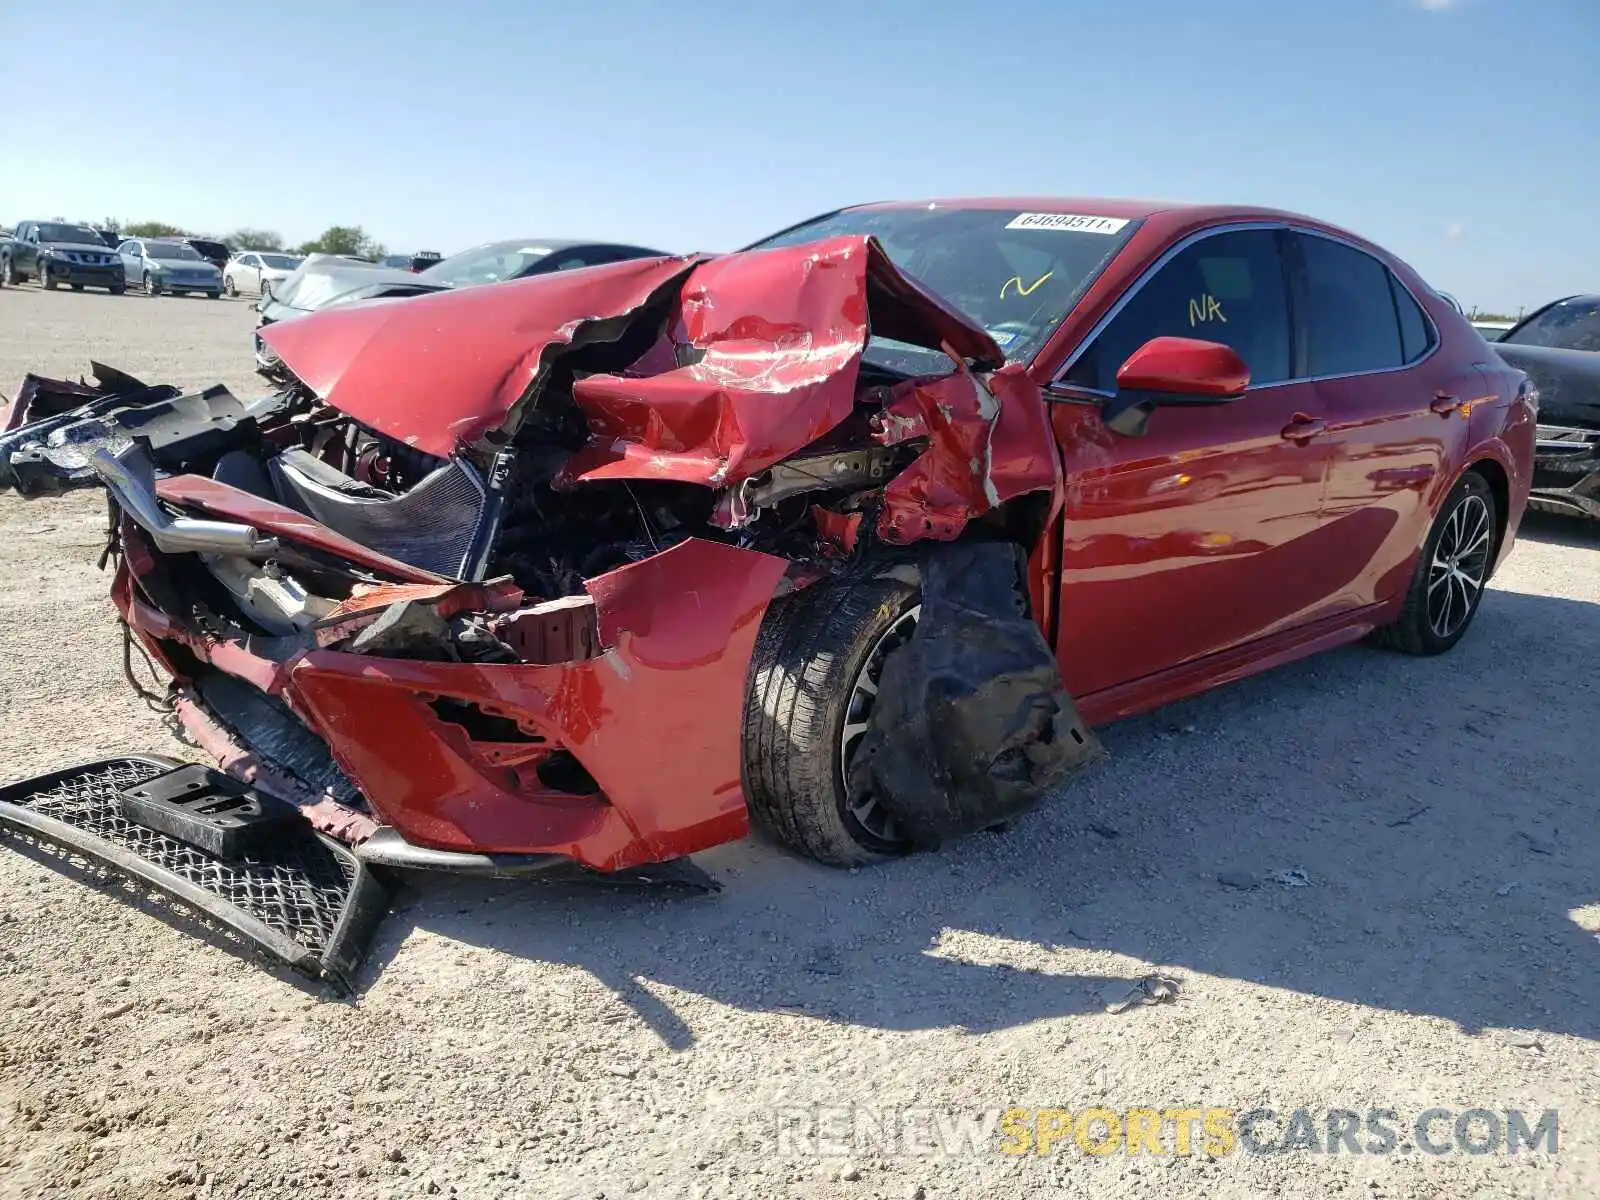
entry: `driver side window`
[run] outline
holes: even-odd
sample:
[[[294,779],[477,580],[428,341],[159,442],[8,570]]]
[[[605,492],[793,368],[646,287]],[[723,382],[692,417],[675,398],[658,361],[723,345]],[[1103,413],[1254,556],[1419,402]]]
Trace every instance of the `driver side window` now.
[[[1276,235],[1271,230],[1242,230],[1205,236],[1182,250],[1142,285],[1067,371],[1065,382],[1108,393],[1116,391],[1116,373],[1125,360],[1144,343],[1157,336],[1177,336],[1221,343],[1235,350],[1249,367],[1252,385],[1281,382],[1291,376],[1291,329],[1284,269]]]

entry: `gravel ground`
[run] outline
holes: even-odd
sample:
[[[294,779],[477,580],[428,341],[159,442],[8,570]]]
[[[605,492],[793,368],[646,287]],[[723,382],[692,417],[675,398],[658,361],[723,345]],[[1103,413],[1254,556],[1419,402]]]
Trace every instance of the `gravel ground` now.
[[[698,857],[725,890],[688,899],[594,887],[417,880],[383,928],[359,996],[349,1001],[264,969],[170,913],[14,844],[0,852],[0,1196],[833,1196],[1588,1197],[1600,1194],[1600,827],[1595,818],[1593,663],[1600,660],[1600,534],[1579,525],[1533,520],[1463,645],[1436,661],[1345,649],[1104,730],[1111,758],[1009,831],[863,872],[829,872],[753,840]],[[1069,1140],[1048,1156],[975,1151],[935,1157],[862,1139],[813,1147],[777,1136],[778,1109],[818,1105],[976,1113],[1011,1107],[1187,1107],[1398,1110],[1402,1129],[1425,1108],[1560,1111],[1559,1153],[1419,1154],[1408,1135],[1394,1154],[1084,1155]],[[123,749],[187,753],[123,685],[100,553],[102,500],[84,494],[0,503],[0,778]],[[148,379],[253,391],[246,303],[43,292],[0,290],[0,390],[12,393],[25,370],[76,375],[93,355]],[[1179,980],[1178,1003],[1104,1012],[1106,984],[1158,971]]]

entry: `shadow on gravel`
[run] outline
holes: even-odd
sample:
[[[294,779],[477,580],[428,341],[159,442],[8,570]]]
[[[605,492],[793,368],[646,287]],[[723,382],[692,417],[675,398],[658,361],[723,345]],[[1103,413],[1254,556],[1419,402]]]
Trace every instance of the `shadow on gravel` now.
[[[1102,984],[1149,969],[1138,962],[1094,961],[1107,975],[1073,974],[1060,947],[1116,952],[1182,978],[1185,1004],[1204,1004],[1217,976],[1450,1021],[1469,1033],[1502,1026],[1600,1038],[1600,945],[1569,914],[1600,901],[1600,823],[1595,812],[1600,723],[1593,682],[1600,659],[1600,605],[1493,591],[1470,636],[1449,656],[1419,660],[1358,647],[1309,660],[1103,730],[1112,758],[1009,830],[853,874],[811,866],[754,840],[696,858],[725,886],[718,896],[666,899],[587,888],[424,880],[380,935],[369,979],[415,927],[533,960],[574,964],[594,974],[673,1048],[692,1046],[697,1035],[653,985],[700,994],[744,1011],[801,1011],[834,1021],[901,1031],[959,1024],[977,1032],[1102,1009]],[[1103,1021],[1164,1019],[1154,1009]],[[1330,1011],[1330,1025],[1351,1024],[1357,1015]]]
[[[1600,548],[1600,522],[1577,517],[1528,511],[1519,529],[1518,538],[1541,543],[1571,548],[1596,550]]]

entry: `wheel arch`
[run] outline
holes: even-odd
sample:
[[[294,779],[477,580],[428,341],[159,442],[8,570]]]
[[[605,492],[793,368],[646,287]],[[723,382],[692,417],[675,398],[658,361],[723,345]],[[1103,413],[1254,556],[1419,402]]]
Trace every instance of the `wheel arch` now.
[[[1496,536],[1495,555],[1488,577],[1492,578],[1498,566],[1510,519],[1510,478],[1504,466],[1494,457],[1482,457],[1471,462],[1463,474],[1474,473],[1482,477],[1488,485],[1495,502]]]

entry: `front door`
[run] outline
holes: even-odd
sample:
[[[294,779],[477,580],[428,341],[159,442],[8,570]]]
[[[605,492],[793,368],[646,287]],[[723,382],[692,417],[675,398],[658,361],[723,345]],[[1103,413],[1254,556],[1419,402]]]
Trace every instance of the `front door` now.
[[[1270,228],[1212,232],[1189,244],[1136,289],[1118,314],[1069,365],[1055,393],[1054,419],[1067,478],[1057,648],[1067,689],[1080,699],[1324,615],[1330,590],[1320,510],[1329,457],[1312,385],[1294,380],[1294,347],[1281,233]],[[1239,399],[1218,405],[1157,408],[1142,436],[1121,435],[1103,426],[1094,394],[1114,393],[1116,368],[1144,341],[1166,334],[1229,344],[1251,368],[1251,388]]]

